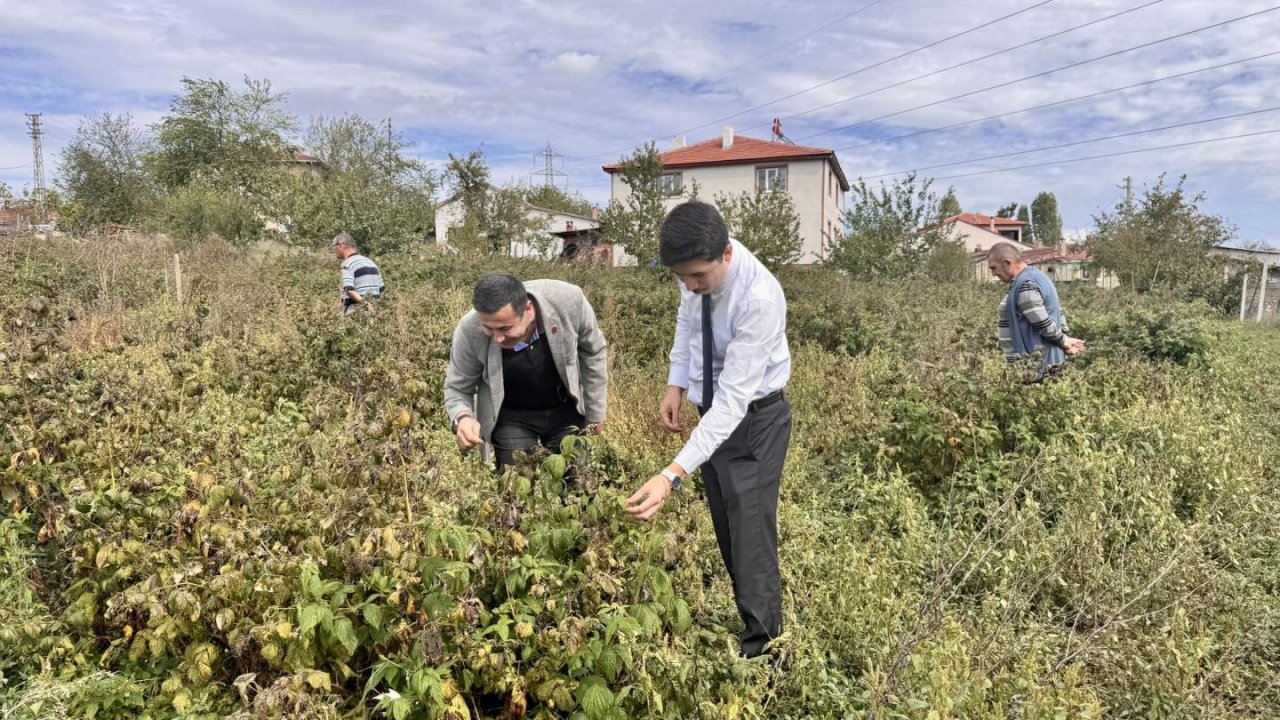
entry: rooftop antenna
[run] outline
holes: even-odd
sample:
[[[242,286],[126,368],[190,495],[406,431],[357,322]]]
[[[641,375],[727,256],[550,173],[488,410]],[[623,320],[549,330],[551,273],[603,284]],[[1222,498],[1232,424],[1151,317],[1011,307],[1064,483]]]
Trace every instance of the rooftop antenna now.
[[[773,120],[772,128],[773,142],[794,145],[796,144],[784,134],[782,130],[781,119],[776,117]]]

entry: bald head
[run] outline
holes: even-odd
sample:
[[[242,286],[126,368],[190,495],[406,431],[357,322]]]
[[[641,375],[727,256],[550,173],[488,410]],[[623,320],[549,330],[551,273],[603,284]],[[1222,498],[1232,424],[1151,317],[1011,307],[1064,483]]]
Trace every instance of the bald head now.
[[[1012,281],[1026,266],[1021,254],[1017,247],[1009,243],[1001,242],[991,247],[987,254],[987,266],[992,275],[1007,283]]]

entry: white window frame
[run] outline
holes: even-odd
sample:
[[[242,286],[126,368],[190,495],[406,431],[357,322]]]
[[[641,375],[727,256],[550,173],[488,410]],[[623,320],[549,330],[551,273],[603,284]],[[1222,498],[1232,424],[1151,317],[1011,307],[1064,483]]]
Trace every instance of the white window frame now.
[[[772,164],[770,165],[756,165],[755,170],[755,186],[757,190],[774,191],[788,191],[788,179],[789,173],[787,164]],[[780,176],[781,183],[779,188],[778,181]]]
[[[661,193],[666,196],[675,196],[680,194],[683,190],[683,175],[682,171],[671,171],[663,173],[660,177],[659,184]]]

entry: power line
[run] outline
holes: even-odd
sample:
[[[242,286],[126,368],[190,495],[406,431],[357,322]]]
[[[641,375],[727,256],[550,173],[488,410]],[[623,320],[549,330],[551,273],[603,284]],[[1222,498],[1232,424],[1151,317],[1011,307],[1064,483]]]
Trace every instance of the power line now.
[[[1275,6],[1270,8],[1169,36],[1153,41],[1097,56],[1026,76],[913,107],[802,137],[800,141],[836,132],[840,132],[919,110],[1021,83],[1029,80],[1047,76],[1064,70],[1071,69],[1138,50],[1227,25],[1236,22],[1279,10],[1280,6]]]
[[[970,177],[1028,169],[1054,166],[1073,163],[1131,155],[1162,150],[1173,149],[1280,133],[1280,128],[1268,130],[1180,143],[1136,149],[1054,161],[1002,168],[946,176],[934,177],[935,181]]]
[[[800,36],[788,41],[725,71],[721,74],[707,81],[709,83],[714,83],[740,69],[774,53],[783,48],[801,41],[848,19],[887,1],[885,0],[876,0]]]
[[[837,77],[790,94],[727,116],[690,128],[674,133],[674,135],[683,135],[763,108],[882,66],[934,47],[949,41],[986,28],[1056,1],[1057,0],[1042,0],[1032,5],[998,18],[983,23],[897,55],[871,64]],[[584,160],[590,160],[628,150],[630,147],[582,158]]]
[[[1173,129],[1188,127],[1226,120],[1273,112],[1280,110],[1280,105],[1268,108],[1220,116],[1201,120],[1178,123],[1152,128],[1039,147],[986,156],[919,167],[909,170],[866,176],[862,179],[877,179],[921,171],[1004,158],[1104,141],[1153,133]]]
[[[1023,113],[1044,109],[1083,100],[1154,84],[1253,61],[1273,56],[1280,55],[1279,50],[1247,58],[1180,73],[1173,74],[1150,80],[1070,98],[1005,112],[972,120],[963,121],[939,127],[915,131],[883,139],[870,141],[837,149],[836,152],[842,152],[948,130]]]
[[[0,167],[0,170],[12,170],[21,169],[32,166],[32,163],[26,163],[21,165],[8,167]]]
[[[1149,7],[1163,2],[1166,0],[1150,0],[1149,2],[1100,18],[1043,36],[1005,49],[993,52],[940,69],[925,73],[862,93],[802,111],[782,118],[788,120],[858,99],[864,98],[891,89],[934,76],[988,59],[1050,40],[1090,26],[1102,23]]]

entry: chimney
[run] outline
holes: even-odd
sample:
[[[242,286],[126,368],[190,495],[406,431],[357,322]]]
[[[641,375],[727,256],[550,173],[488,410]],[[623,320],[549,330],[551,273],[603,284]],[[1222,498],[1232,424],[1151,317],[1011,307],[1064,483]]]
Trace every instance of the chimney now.
[[[722,149],[727,150],[733,148],[734,138],[734,130],[732,126],[724,126],[722,133]]]
[[[680,149],[686,147],[686,135],[678,135],[672,137],[672,149]]]

